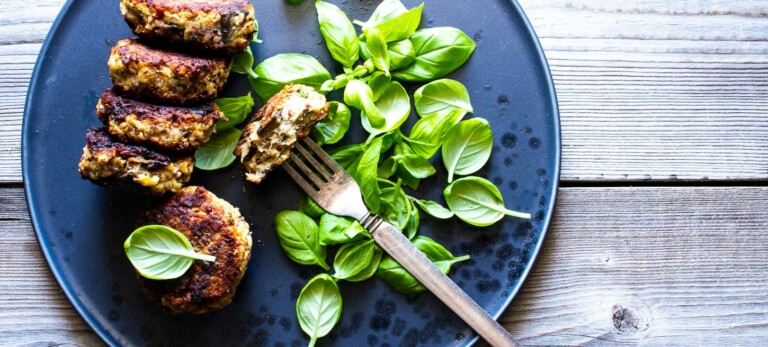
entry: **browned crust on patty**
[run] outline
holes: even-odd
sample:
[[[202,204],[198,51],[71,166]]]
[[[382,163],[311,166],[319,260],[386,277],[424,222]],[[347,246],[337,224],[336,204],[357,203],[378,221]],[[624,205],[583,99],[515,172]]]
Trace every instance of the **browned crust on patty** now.
[[[190,186],[183,189],[163,203],[140,216],[137,226],[153,224],[165,225],[176,229],[187,237],[196,252],[216,256],[215,262],[195,261],[187,272],[179,279],[158,281],[138,276],[142,291],[151,299],[159,302],[172,311],[178,313],[203,313],[219,309],[230,303],[238,285],[244,275],[250,255],[252,241],[249,227],[240,214],[238,209],[201,187]]]
[[[197,107],[183,107],[165,106],[147,103],[120,96],[110,89],[106,89],[97,104],[96,109],[98,117],[112,135],[124,142],[131,142],[154,146],[164,149],[178,151],[193,151],[208,142],[215,131],[215,125],[218,120],[226,118],[214,102],[209,102]]]
[[[112,81],[114,85],[113,89],[129,97],[150,101],[173,104],[181,104],[189,102],[195,103],[215,98],[228,78],[230,70],[229,60],[221,58],[203,58],[181,53],[161,50],[142,43],[135,39],[126,39],[118,41],[112,49],[108,64]]]
[[[247,0],[120,0],[121,11],[126,21],[136,35],[148,39],[173,43],[190,50],[218,54],[234,54],[244,51],[252,39],[255,29],[255,17],[253,7]]]
[[[148,165],[149,168],[155,168],[170,165],[174,160],[168,155],[155,151],[143,146],[126,144],[116,141],[110,137],[107,131],[103,128],[93,128],[86,131],[86,145],[92,152],[113,151],[118,156],[128,158],[135,157],[144,159],[150,162]]]
[[[184,10],[195,13],[200,12],[208,12],[231,13],[243,12],[252,7],[248,1],[244,0],[130,0],[130,2],[137,4],[145,4],[159,14],[167,12],[178,12]],[[121,2],[126,2],[126,0],[121,0]]]
[[[87,179],[98,185],[110,187],[115,187],[139,193],[159,196],[167,192],[177,192],[189,180],[194,166],[194,158],[188,155],[174,156],[161,153],[143,146],[124,144],[112,138],[104,128],[94,129],[87,130],[86,137],[86,144],[78,167],[83,179]]]

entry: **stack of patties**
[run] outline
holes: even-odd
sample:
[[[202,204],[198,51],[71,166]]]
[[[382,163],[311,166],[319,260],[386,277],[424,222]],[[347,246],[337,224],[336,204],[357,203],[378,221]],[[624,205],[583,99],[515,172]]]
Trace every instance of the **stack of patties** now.
[[[246,50],[255,30],[254,8],[245,0],[121,0],[120,9],[127,22],[139,39],[120,40],[112,50],[108,62],[113,88],[105,90],[97,105],[97,115],[105,127],[87,130],[85,149],[78,168],[83,178],[103,186],[117,186],[136,192],[153,195],[162,195],[168,192],[177,192],[189,181],[194,165],[193,152],[208,142],[214,133],[216,121],[226,118],[213,101],[229,77],[231,56]]]
[[[216,121],[226,118],[213,101],[229,77],[231,56],[246,49],[255,31],[253,7],[245,0],[121,0],[120,10],[139,39],[120,40],[111,51],[108,63],[113,87],[105,90],[96,107],[97,115],[105,127],[88,130],[79,169],[83,177],[99,185],[120,187],[152,195],[174,194],[139,218],[138,225],[161,224],[177,230],[188,239],[195,252],[215,256],[215,262],[196,260],[185,274],[175,279],[158,281],[139,276],[140,288],[151,299],[157,301],[174,313],[203,313],[219,309],[229,304],[244,273],[251,254],[252,239],[249,227],[237,208],[202,187],[182,187],[188,182],[194,166],[193,152],[208,142],[215,132]]]

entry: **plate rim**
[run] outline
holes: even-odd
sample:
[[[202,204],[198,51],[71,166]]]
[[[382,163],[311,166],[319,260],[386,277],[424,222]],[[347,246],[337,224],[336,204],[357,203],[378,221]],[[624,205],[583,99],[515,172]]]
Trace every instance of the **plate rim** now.
[[[502,314],[506,311],[521,289],[532,269],[537,263],[540,252],[546,240],[557,201],[559,187],[562,156],[562,146],[560,113],[555,86],[550,67],[544,51],[539,39],[527,15],[517,0],[508,0],[515,8],[517,14],[522,20],[528,35],[535,47],[540,63],[543,68],[543,73],[546,80],[547,88],[550,92],[551,96],[550,101],[554,119],[555,165],[552,186],[552,191],[549,198],[550,203],[546,211],[545,217],[542,223],[541,235],[525,268],[518,281],[518,285],[511,292],[497,313],[491,316],[497,321]],[[469,341],[467,346],[471,346],[479,340],[479,334]]]
[[[69,12],[76,0],[67,0],[58,14],[45,38],[37,57],[27,90],[23,115],[21,150],[22,174],[25,198],[30,219],[34,232],[49,269],[60,288],[79,315],[99,338],[110,346],[118,346],[117,340],[100,324],[96,320],[86,309],[83,304],[70,286],[66,285],[67,281],[62,274],[57,262],[53,258],[50,248],[46,244],[46,239],[40,229],[34,201],[31,197],[29,174],[29,156],[27,152],[29,138],[28,134],[30,109],[34,98],[30,91],[36,89],[39,82],[39,75],[43,64],[47,59],[46,55],[51,46],[52,38],[59,29],[63,19]]]
[[[47,59],[46,55],[51,46],[52,38],[59,29],[63,19],[71,10],[74,0],[67,0],[53,22],[39,51],[27,90],[23,115],[21,135],[21,157],[23,186],[25,199],[29,216],[38,244],[50,271],[60,288],[79,315],[97,336],[110,346],[118,346],[118,340],[100,324],[94,318],[68,284],[60,270],[58,262],[54,261],[51,248],[47,246],[46,239],[40,230],[35,201],[31,198],[29,174],[28,135],[30,108],[34,98],[30,91],[36,89],[38,83],[41,67]],[[528,17],[517,0],[506,0],[516,9],[516,15],[521,18],[527,34],[533,44],[537,53],[539,63],[543,68],[543,73],[547,87],[550,93],[550,106],[553,112],[552,116],[554,121],[554,153],[555,157],[552,187],[552,192],[549,197],[550,203],[541,226],[541,235],[524,270],[519,279],[516,287],[502,304],[500,310],[491,316],[496,320],[504,313],[521,289],[532,269],[536,265],[542,247],[546,240],[557,201],[560,178],[562,155],[562,142],[560,114],[555,86],[552,76],[550,67],[539,39]],[[471,339],[467,341],[467,347],[475,344],[480,336],[476,335]]]

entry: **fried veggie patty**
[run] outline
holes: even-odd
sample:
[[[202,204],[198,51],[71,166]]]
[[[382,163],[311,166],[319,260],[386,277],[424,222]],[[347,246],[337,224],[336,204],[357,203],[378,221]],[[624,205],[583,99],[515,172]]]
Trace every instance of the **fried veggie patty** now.
[[[215,98],[229,76],[230,68],[228,59],[195,57],[187,54],[165,51],[148,46],[134,39],[126,39],[117,42],[116,46],[112,48],[108,63],[113,84],[115,90],[128,97],[171,104],[181,104],[189,102],[200,102]]]
[[[97,104],[96,110],[100,120],[112,135],[124,142],[129,142],[146,144],[169,150],[180,151],[193,151],[208,142],[215,131],[215,125],[218,120],[226,118],[217,105],[213,102],[209,102],[198,107],[179,107],[155,105],[123,97],[117,94],[110,89],[106,89]]]
[[[172,280],[153,280],[138,276],[142,291],[152,300],[157,301],[173,312],[200,314],[220,309],[230,303],[244,274],[251,254],[252,240],[249,225],[245,222],[238,209],[202,187],[190,186],[184,188],[164,203],[148,211],[139,217],[138,226],[153,224],[165,225],[176,229],[187,237],[196,252],[216,256],[215,262],[195,261],[190,268],[182,277]]]
[[[246,168],[246,180],[256,183],[260,183],[268,172],[286,160],[296,141],[307,136],[314,125],[327,115],[328,106],[324,95],[317,92],[311,87],[296,84],[288,86],[272,97],[268,101],[259,111],[251,122],[246,126],[243,134],[236,147],[235,154]]]
[[[244,51],[252,39],[255,29],[255,17],[252,5],[247,0],[120,0],[120,6],[121,12],[128,24],[136,35],[147,39],[168,42],[196,51],[202,51],[226,54],[234,54]]]
[[[86,142],[78,169],[84,179],[90,180],[97,185],[117,187],[144,194],[160,196],[167,192],[178,192],[187,181],[188,182],[194,167],[194,158],[188,155],[176,157],[172,157],[147,148],[142,146],[124,144],[113,140],[105,128],[95,129],[87,130],[86,137]]]

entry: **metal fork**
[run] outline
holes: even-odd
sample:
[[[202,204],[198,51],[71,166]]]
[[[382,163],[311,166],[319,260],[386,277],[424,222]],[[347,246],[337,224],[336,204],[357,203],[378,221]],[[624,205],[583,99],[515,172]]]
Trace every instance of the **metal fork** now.
[[[297,143],[290,155],[290,161],[283,162],[282,166],[302,189],[320,206],[332,214],[356,218],[371,233],[376,243],[450,308],[480,335],[484,339],[493,346],[521,346],[514,338],[445,274],[440,270],[395,227],[368,211],[363,201],[360,188],[351,176],[313,141],[306,138]]]

